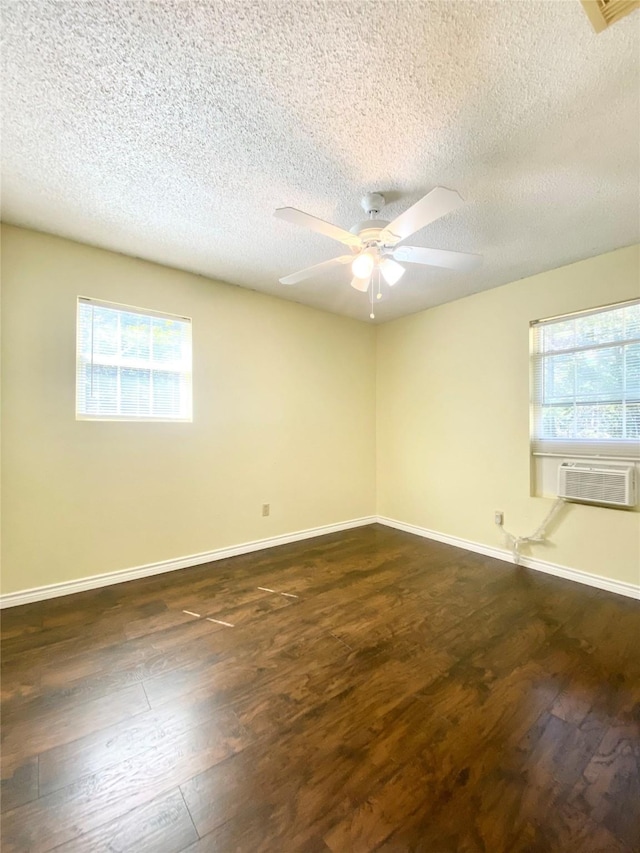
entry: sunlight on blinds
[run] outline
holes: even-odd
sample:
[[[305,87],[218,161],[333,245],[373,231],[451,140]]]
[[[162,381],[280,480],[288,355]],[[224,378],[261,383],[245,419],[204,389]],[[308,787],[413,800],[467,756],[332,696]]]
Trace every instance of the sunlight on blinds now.
[[[153,420],[191,421],[192,417],[192,366],[191,321],[185,318],[95,301],[81,297],[78,301],[77,330],[77,347],[76,416],[81,419]]]
[[[640,300],[532,324],[532,423],[534,452],[585,453],[611,455],[640,456]]]

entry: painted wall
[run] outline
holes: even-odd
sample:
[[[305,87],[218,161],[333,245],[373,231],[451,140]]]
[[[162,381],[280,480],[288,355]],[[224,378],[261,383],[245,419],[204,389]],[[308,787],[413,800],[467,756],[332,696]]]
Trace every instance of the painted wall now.
[[[639,296],[640,248],[628,248],[485,292],[374,329],[368,325],[195,276],[23,229],[2,227],[3,332],[2,495],[3,593],[71,580],[373,514],[376,510],[376,440],[378,514],[492,547],[504,544],[492,521],[495,508],[505,511],[507,529],[522,534],[532,533],[547,512],[550,500],[532,497],[528,441],[528,321]],[[194,317],[194,422],[190,424],[115,423],[75,421],[75,300],[80,294]],[[571,505],[551,532],[551,545],[534,547],[530,553],[550,562],[628,582],[640,583],[640,513]],[[261,518],[261,503],[271,503],[271,517]],[[377,390],[373,369],[377,352]]]
[[[640,296],[640,247],[630,247],[551,271],[404,318],[379,328],[377,345],[377,514],[481,544],[503,547],[503,538],[494,524],[494,509],[505,511],[505,528],[519,535],[530,535],[547,514],[552,501],[531,495],[529,443],[529,362],[528,325],[530,321]],[[550,532],[551,544],[532,547],[527,554],[556,564],[631,583],[640,583],[640,513],[587,506],[569,505]]]
[[[365,324],[199,277],[27,230],[2,227],[3,330],[3,593],[135,566],[373,514],[375,510],[375,330]],[[193,317],[194,419],[193,424],[88,422],[75,420],[75,328],[78,294]],[[261,504],[271,503],[271,517],[261,518]]]

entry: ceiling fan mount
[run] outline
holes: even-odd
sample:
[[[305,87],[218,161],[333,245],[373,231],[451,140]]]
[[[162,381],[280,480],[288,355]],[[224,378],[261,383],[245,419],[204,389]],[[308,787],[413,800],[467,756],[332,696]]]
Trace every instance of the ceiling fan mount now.
[[[382,220],[376,218],[385,205],[385,201],[384,196],[380,193],[369,193],[361,199],[361,207],[370,218],[351,227],[350,232],[358,236],[364,245],[380,242],[380,237],[382,230],[390,223],[386,220]],[[354,247],[354,251],[357,251],[357,247]]]
[[[361,207],[367,215],[373,218],[373,216],[381,211],[385,205],[385,199],[383,194],[376,192],[372,192],[366,194],[361,201]]]
[[[281,284],[293,285],[329,268],[350,264],[352,276],[351,286],[362,292],[369,291],[371,306],[370,318],[374,319],[374,300],[383,298],[382,279],[390,288],[398,282],[406,270],[398,261],[449,268],[462,271],[474,269],[481,260],[481,256],[444,250],[397,245],[402,241],[425,226],[453,211],[464,202],[457,192],[438,186],[391,222],[375,218],[386,204],[382,193],[369,193],[362,198],[361,207],[370,218],[354,226],[348,231],[295,208],[278,208],[274,216],[292,223],[308,227],[346,245],[352,253],[334,258],[280,279]]]

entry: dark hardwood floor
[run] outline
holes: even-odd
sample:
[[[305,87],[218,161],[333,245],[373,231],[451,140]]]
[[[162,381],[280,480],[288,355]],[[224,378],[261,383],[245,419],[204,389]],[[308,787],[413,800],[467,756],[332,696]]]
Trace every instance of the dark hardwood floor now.
[[[2,612],[2,851],[169,853],[411,851],[427,853],[612,853],[640,851],[640,603],[375,525],[185,570]]]

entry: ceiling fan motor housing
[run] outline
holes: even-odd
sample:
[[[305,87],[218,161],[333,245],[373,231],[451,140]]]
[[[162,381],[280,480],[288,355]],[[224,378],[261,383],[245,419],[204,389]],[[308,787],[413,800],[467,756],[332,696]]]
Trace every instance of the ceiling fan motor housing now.
[[[351,233],[357,234],[361,239],[365,245],[371,243],[379,241],[381,232],[389,223],[385,220],[370,219],[359,223],[350,229]]]

